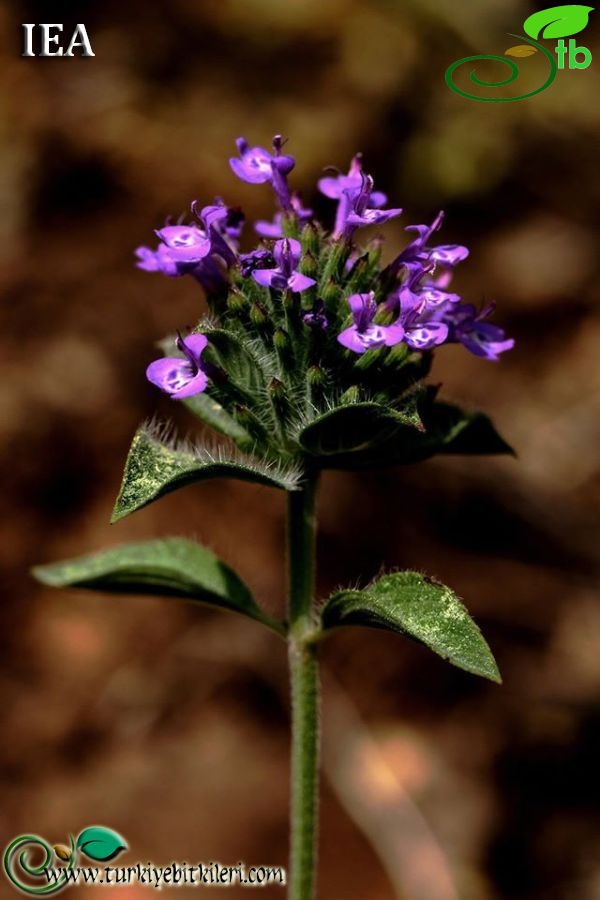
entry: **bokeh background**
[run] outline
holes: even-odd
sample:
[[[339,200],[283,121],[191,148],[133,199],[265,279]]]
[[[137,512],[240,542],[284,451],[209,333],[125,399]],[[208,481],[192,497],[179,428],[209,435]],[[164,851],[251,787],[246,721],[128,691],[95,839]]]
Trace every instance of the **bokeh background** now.
[[[596,593],[597,553],[599,336],[597,259],[599,79],[596,59],[586,71],[562,71],[550,89],[530,100],[502,104],[469,102],[447,89],[443,75],[449,63],[468,54],[503,53],[536,5],[512,0],[393,2],[389,0],[191,0],[55,3],[5,1],[0,8],[1,134],[0,410],[2,607],[0,704],[2,709],[0,840],[33,830],[56,842],[94,822],[117,828],[131,843],[127,860],[287,863],[288,709],[284,647],[251,622],[169,601],[49,592],[31,582],[29,566],[117,543],[174,533],[200,536],[238,570],[270,610],[282,609],[284,500],[267,489],[217,481],[177,493],[111,528],[108,521],[131,436],[139,422],[157,410],[193,434],[196,426],[145,382],[144,371],[159,337],[200,317],[203,302],[192,279],[169,280],[135,271],[131,251],[170,215],[220,194],[252,216],[270,216],[269,190],[236,182],[226,162],[238,134],[265,145],[275,131],[286,134],[298,162],[292,181],[324,216],[332,210],[313,190],[323,165],[345,166],[355,150],[363,150],[369,171],[406,215],[386,228],[390,249],[403,245],[403,225],[428,221],[441,206],[448,212],[444,238],[473,248],[455,283],[474,302],[497,299],[500,320],[517,339],[515,351],[493,365],[452,347],[440,352],[433,371],[446,396],[491,412],[519,459],[445,459],[406,469],[364,474],[326,474],[321,494],[320,593],[388,567],[421,567],[455,587],[489,638],[504,676],[503,688],[477,681],[416,646],[384,633],[350,630],[326,644],[324,784],[319,898],[330,900],[501,900],[593,900],[600,896],[597,799],[600,615]],[[85,22],[96,54],[94,59],[21,59],[20,22]],[[596,12],[579,41],[598,52]],[[542,59],[523,60],[524,84],[534,84]],[[150,895],[130,886],[118,895],[131,900]],[[72,897],[96,897],[101,889],[75,888]]]

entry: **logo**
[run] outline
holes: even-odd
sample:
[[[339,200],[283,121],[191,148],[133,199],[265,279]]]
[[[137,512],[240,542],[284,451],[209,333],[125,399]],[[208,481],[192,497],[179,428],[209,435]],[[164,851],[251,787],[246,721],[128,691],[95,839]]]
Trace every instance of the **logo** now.
[[[76,25],[73,33],[65,48],[61,43],[63,24],[57,23],[45,23],[37,25],[33,23],[23,23],[23,51],[21,55],[25,57],[55,57],[59,56],[72,57],[78,54],[84,57],[95,57],[84,23],[80,23]],[[37,55],[34,46],[35,28],[39,29],[39,52]]]
[[[69,844],[57,844],[53,846],[37,835],[23,835],[13,840],[5,850],[3,861],[4,871],[10,882],[23,893],[34,896],[49,895],[57,892],[73,881],[73,873],[81,854],[95,862],[109,862],[129,846],[117,832],[103,826],[91,826],[83,830],[76,839],[69,834]],[[33,855],[38,856],[37,862],[33,861]],[[39,848],[42,852],[42,856],[36,852]]]
[[[117,832],[103,826],[91,826],[83,830],[76,839],[70,834],[67,843],[53,845],[38,835],[23,835],[14,839],[5,850],[3,860],[4,872],[14,888],[29,896],[45,896],[55,894],[70,886],[119,887],[127,885],[139,885],[160,890],[166,886],[189,886],[201,888],[208,886],[237,886],[251,889],[273,885],[284,886],[287,882],[287,871],[281,866],[247,866],[243,861],[231,866],[214,861],[191,864],[187,862],[171,862],[166,865],[158,865],[150,861],[129,863],[125,865],[108,865],[123,851],[129,849],[127,843]]]
[[[580,5],[564,5],[538,11],[527,18],[522,26],[527,36],[509,33],[510,36],[526,42],[512,47],[505,51],[505,56],[489,55],[478,55],[466,57],[455,62],[448,67],[445,74],[445,82],[451,90],[465,98],[485,102],[508,102],[525,99],[534,96],[549,87],[556,77],[558,69],[586,69],[592,61],[592,53],[587,47],[579,46],[572,37],[585,29],[592,7]],[[489,81],[478,78],[474,68],[470,73],[470,78],[473,83],[483,88],[501,88],[513,83],[519,77],[519,68],[513,60],[504,57],[527,58],[539,52],[543,53],[549,64],[549,73],[545,82],[539,87],[517,96],[497,96],[485,97],[470,93],[453,83],[455,72],[461,65],[485,60],[500,62],[509,67],[510,73],[506,78],[495,81]],[[537,42],[540,37],[546,39],[560,39],[553,49],[557,59],[548,48]],[[564,37],[570,37],[567,45]]]

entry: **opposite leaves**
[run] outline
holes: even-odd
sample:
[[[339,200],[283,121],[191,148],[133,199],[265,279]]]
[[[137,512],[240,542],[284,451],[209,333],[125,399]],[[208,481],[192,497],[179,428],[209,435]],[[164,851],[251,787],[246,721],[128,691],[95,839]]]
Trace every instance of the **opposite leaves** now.
[[[364,590],[345,590],[332,595],[322,610],[322,627],[327,630],[344,625],[360,625],[384,629],[406,635],[424,644],[454,665],[500,684],[501,678],[493,656],[479,629],[458,597],[446,586],[417,572],[399,572],[382,577]]]
[[[230,568],[207,549],[192,541],[178,537],[115,547],[99,553],[33,569],[34,576],[43,584],[54,587],[77,587],[121,594],[140,594],[176,597],[220,607],[243,614],[260,622],[280,633],[284,633],[284,625],[263,611],[254,600],[248,588]]]

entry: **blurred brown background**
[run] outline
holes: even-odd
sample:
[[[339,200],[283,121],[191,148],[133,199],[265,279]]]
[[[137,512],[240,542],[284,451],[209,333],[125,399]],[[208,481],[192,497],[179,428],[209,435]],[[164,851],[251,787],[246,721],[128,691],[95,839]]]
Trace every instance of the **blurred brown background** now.
[[[448,210],[444,239],[464,242],[473,249],[457,277],[458,290],[474,302],[496,298],[499,318],[519,343],[498,365],[444,348],[433,370],[447,397],[486,408],[518,451],[520,459],[440,460],[405,469],[356,476],[328,473],[321,489],[320,590],[323,595],[340,583],[367,580],[383,565],[424,569],[456,587],[495,650],[505,681],[502,689],[457,671],[423,649],[386,634],[351,630],[326,644],[326,722],[320,897],[328,900],[592,900],[600,896],[597,798],[600,617],[594,583],[597,569],[598,314],[595,229],[599,197],[597,176],[600,54],[595,14],[579,40],[599,56],[585,72],[563,70],[549,89],[527,102],[476,103],[455,95],[444,84],[444,72],[451,61],[475,53],[504,53],[535,4],[495,0],[460,4],[448,0],[167,0],[155,2],[4,3],[0,9],[1,159],[0,451],[3,476],[0,554],[5,596],[2,606],[2,711],[0,835],[4,846],[12,836],[33,830],[57,842],[88,824],[102,823],[121,831],[130,843],[128,858],[286,864],[288,713],[284,647],[249,621],[152,598],[114,599],[39,589],[27,574],[32,564],[93,550],[109,544],[173,533],[199,535],[246,578],[270,610],[281,609],[283,588],[283,499],[265,488],[215,481],[171,496],[113,528],[107,525],[133,429],[157,408],[187,430],[195,427],[144,381],[154,341],[202,312],[197,287],[191,279],[169,280],[133,269],[132,248],[153,240],[152,229],[190,204],[221,194],[250,215],[270,216],[269,189],[237,183],[226,162],[238,134],[265,145],[280,130],[298,159],[293,181],[323,215],[333,211],[312,185],[326,163],[344,167],[357,148],[380,186],[406,210],[386,231],[391,250],[406,240],[402,226],[429,220],[441,206]],[[94,59],[20,59],[21,22],[85,22],[96,56]],[[72,888],[72,897],[97,897],[100,889]],[[149,893],[128,887],[118,896],[134,900]],[[451,869],[458,893],[448,889],[444,865]]]

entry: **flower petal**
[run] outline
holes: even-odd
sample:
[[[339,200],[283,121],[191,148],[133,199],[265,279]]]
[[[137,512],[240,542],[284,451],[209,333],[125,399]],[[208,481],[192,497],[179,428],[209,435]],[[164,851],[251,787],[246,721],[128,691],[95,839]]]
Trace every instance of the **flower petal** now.
[[[272,268],[270,269],[257,269],[252,272],[252,278],[260,285],[264,287],[269,287],[272,285],[273,279],[279,275],[279,268]]]
[[[438,263],[450,266],[454,266],[468,257],[470,252],[467,247],[459,245],[439,245],[430,250],[429,258]]]
[[[404,327],[398,323],[388,326],[384,326],[383,329],[385,333],[384,342],[386,346],[394,346],[403,340],[405,333]]]
[[[351,351],[361,354],[365,352],[367,348],[361,341],[359,333],[355,325],[353,325],[341,332],[337,337],[338,342]]]
[[[185,399],[202,392],[207,388],[208,378],[204,371],[199,370],[195,377],[190,380],[184,387],[172,394],[172,399]]]
[[[441,305],[446,302],[456,303],[460,301],[460,295],[454,293],[450,293],[433,287],[426,286],[419,291],[419,297],[426,301],[427,305],[431,307],[436,307]]]
[[[200,358],[202,352],[208,344],[208,339],[204,334],[194,333],[183,338],[183,342],[191,353],[198,359]]]
[[[420,350],[430,349],[444,342],[448,336],[449,329],[447,324],[440,322],[430,322],[412,326],[406,331],[405,340],[407,344],[415,349]]]
[[[176,262],[198,262],[210,253],[211,242],[204,232],[195,226],[167,226],[156,231],[157,235],[167,248],[172,259]]]
[[[201,369],[194,374],[194,369],[188,360],[168,357],[151,362],[146,371],[146,376],[149,381],[176,399],[184,399],[205,390],[208,380],[207,376]],[[203,337],[199,335],[195,337]]]
[[[166,357],[153,362],[147,367],[146,376],[149,381],[167,393],[172,394],[185,387],[195,376],[192,366],[188,360],[177,357]]]
[[[316,284],[315,279],[295,271],[288,280],[288,288],[294,292],[301,292],[306,290]]]
[[[300,261],[301,255],[301,245],[298,240],[291,238],[285,238],[276,242],[273,251],[273,255],[279,267],[284,271],[290,272],[294,270]]]
[[[339,177],[324,177],[318,180],[318,188],[320,192],[330,199],[340,199],[343,189]]]
[[[272,179],[272,170],[267,171],[265,168],[260,168],[256,166],[249,165],[246,161],[234,157],[229,160],[232,169],[235,175],[243,181],[256,184],[268,182]]]
[[[277,214],[272,222],[265,220],[259,220],[255,222],[254,227],[255,231],[262,237],[278,239],[283,236],[281,221],[281,215]]]

